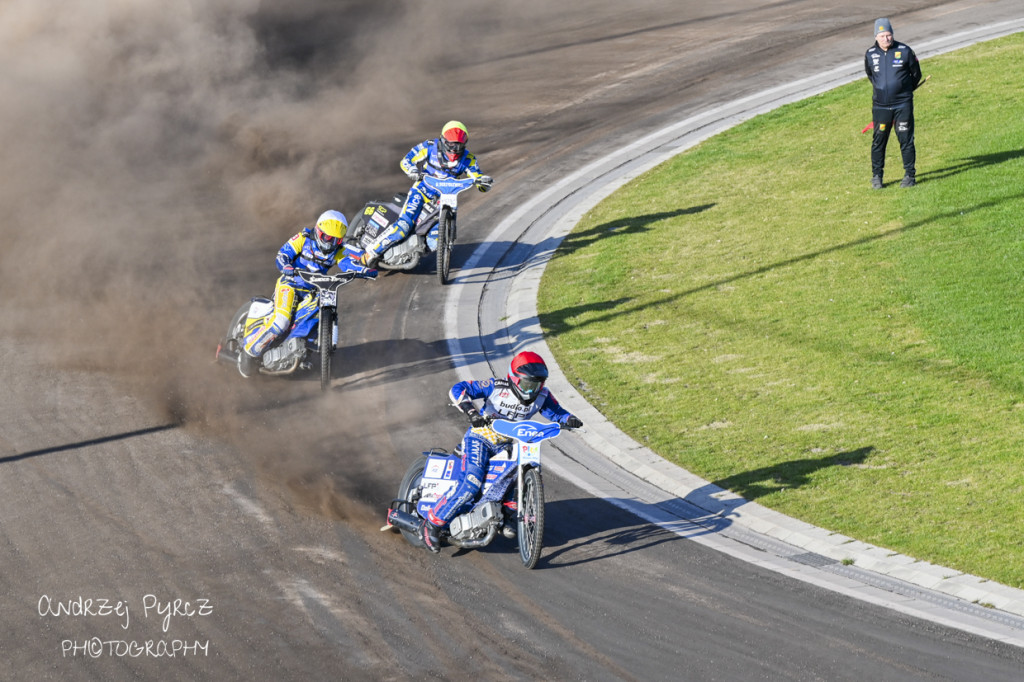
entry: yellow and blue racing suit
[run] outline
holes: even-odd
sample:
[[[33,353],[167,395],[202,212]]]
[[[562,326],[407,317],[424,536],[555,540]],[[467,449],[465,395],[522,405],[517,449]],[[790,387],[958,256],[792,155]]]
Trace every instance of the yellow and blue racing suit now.
[[[329,251],[323,251],[313,236],[314,228],[310,227],[294,235],[280,249],[276,258],[276,265],[281,274],[276,283],[274,295],[274,312],[247,334],[244,343],[245,350],[254,357],[259,357],[279,336],[290,328],[292,317],[296,308],[301,301],[316,290],[294,274],[295,270],[324,274],[337,263],[342,269],[364,269],[352,260],[362,255],[362,250],[344,244]]]
[[[442,527],[458,514],[469,510],[480,494],[490,457],[511,442],[508,438],[499,434],[489,426],[471,428],[465,433],[462,443],[462,461],[455,490],[439,499],[428,513],[427,519],[432,525]],[[481,415],[516,421],[526,420],[539,413],[551,421],[564,425],[573,415],[562,407],[546,387],[541,388],[535,400],[527,404],[522,404],[511,387],[511,381],[506,378],[492,378],[481,381],[465,381],[457,383],[450,389],[449,398],[457,406],[476,399],[485,400]]]
[[[437,139],[425,141],[413,147],[401,161],[400,166],[403,172],[410,176],[423,175],[457,178],[464,174],[471,178],[476,179],[482,176],[474,155],[467,150],[463,152],[462,157],[454,167],[448,167],[442,163]],[[425,185],[421,179],[412,185],[399,217],[392,226],[385,230],[367,250],[378,256],[382,254],[392,245],[405,239],[416,224],[425,201],[438,198],[439,194]],[[487,191],[490,187],[486,185],[478,185],[479,191]]]

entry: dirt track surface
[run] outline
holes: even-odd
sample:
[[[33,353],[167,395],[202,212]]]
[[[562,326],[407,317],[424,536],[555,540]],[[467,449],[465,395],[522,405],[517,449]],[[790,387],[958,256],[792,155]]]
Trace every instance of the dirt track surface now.
[[[425,447],[454,445],[464,426],[442,402],[453,379],[439,317],[442,294],[430,267],[343,289],[346,353],[337,356],[333,390],[324,397],[315,379],[247,381],[211,360],[217,341],[239,303],[272,287],[274,251],[327,207],[354,213],[366,200],[406,189],[398,158],[452,117],[465,121],[484,171],[498,179],[493,192],[464,202],[454,265],[466,257],[479,237],[531,189],[677,117],[818,69],[861,59],[877,12],[892,17],[900,38],[914,44],[912,27],[979,23],[1011,3],[899,1],[865,9],[842,2],[629,2],[451,2],[289,2],[287,11],[243,0],[218,0],[184,9],[131,3],[9,3],[0,8],[0,223],[4,282],[0,316],[0,538],[5,549],[0,644],[14,679],[466,679],[680,679],[848,679],[1015,679],[1021,671],[1019,652],[808,588],[683,542],[549,476],[547,550],[537,571],[524,572],[510,542],[482,551],[429,556],[377,528],[407,464]],[[205,643],[207,648],[171,659],[66,650],[91,638],[101,641]],[[81,599],[124,601],[129,614],[40,616],[41,607]],[[164,606],[178,598],[192,607],[167,619]]]

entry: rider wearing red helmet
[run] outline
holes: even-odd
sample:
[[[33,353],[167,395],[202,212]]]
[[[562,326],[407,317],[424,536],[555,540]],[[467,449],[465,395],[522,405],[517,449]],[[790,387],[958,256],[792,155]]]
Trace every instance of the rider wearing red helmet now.
[[[371,268],[384,252],[392,245],[405,239],[416,224],[425,201],[436,198],[439,194],[421,182],[424,175],[457,178],[464,174],[477,181],[477,189],[483,192],[489,191],[493,180],[481,173],[474,155],[466,150],[466,145],[469,138],[467,129],[460,121],[451,120],[444,125],[438,138],[425,141],[413,147],[400,162],[400,167],[414,182],[408,194],[400,215],[393,225],[383,232],[367,250],[362,263]]]
[[[512,360],[506,377],[457,382],[449,391],[449,400],[470,418],[472,426],[464,435],[461,446],[462,465],[457,474],[457,484],[451,495],[440,498],[421,525],[419,534],[425,545],[434,553],[440,550],[439,530],[458,514],[471,507],[480,493],[490,457],[510,441],[496,432],[489,425],[493,417],[515,421],[526,420],[538,413],[570,430],[582,426],[581,420],[560,406],[545,384],[548,377],[548,369],[541,355],[531,351],[524,351],[517,354]],[[484,402],[479,411],[473,401],[478,399]]]

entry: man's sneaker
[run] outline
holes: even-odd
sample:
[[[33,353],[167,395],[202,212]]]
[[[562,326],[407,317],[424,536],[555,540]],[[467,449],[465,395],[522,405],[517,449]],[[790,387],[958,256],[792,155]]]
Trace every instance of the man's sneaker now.
[[[882,176],[873,176],[871,181],[871,185],[872,189],[882,189],[883,187]]]
[[[246,378],[251,378],[257,374],[259,362],[258,359],[250,355],[245,349],[240,347],[238,351],[238,358],[237,365],[239,373]]]
[[[916,181],[914,176],[910,175],[906,175],[901,182],[900,185],[901,188],[905,188],[912,187],[916,185]]]
[[[424,519],[421,523],[419,531],[419,535],[425,546],[433,553],[440,553],[441,545],[438,528]]]

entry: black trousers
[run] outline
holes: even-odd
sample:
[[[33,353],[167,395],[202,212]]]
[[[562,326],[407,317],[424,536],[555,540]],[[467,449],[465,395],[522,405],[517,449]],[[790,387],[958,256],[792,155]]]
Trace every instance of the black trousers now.
[[[885,163],[885,151],[891,131],[895,127],[897,138],[899,142],[905,174],[914,177],[916,173],[916,152],[914,136],[913,100],[904,104],[886,107],[872,106],[872,119],[874,123],[874,131],[871,150],[872,176],[882,176]]]

